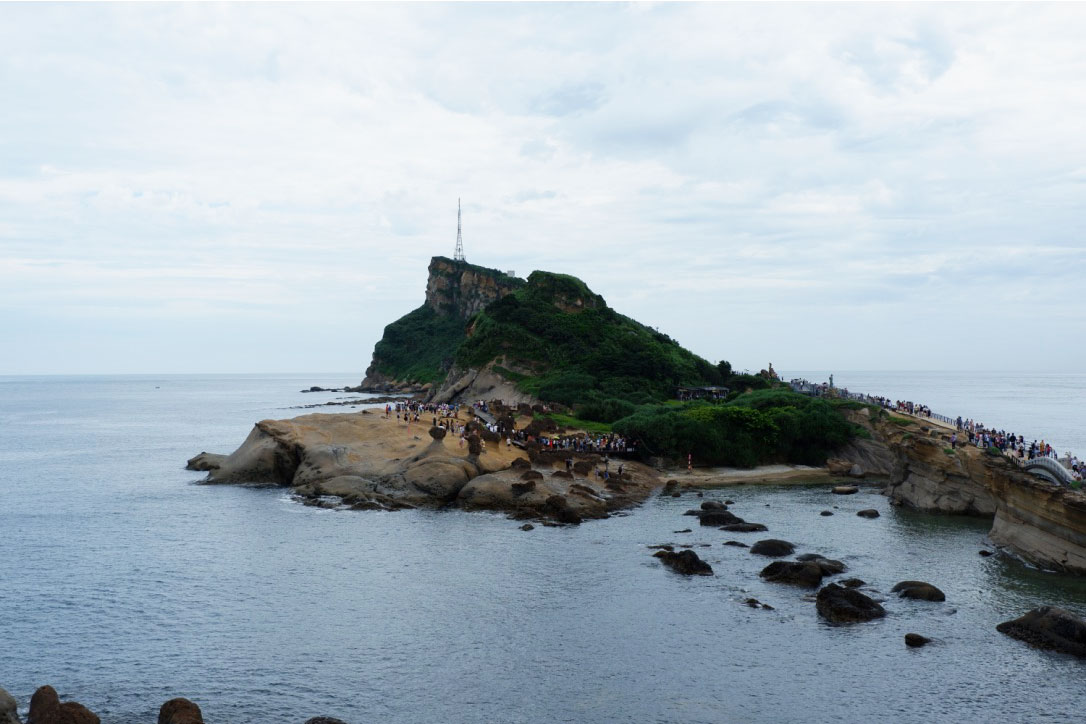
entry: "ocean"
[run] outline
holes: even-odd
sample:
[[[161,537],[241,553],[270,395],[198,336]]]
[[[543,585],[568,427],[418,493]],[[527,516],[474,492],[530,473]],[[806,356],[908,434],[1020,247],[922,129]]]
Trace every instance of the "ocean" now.
[[[629,513],[575,527],[519,531],[519,523],[496,514],[444,511],[360,512],[300,506],[281,489],[201,485],[202,474],[184,470],[185,460],[201,451],[228,452],[239,446],[256,420],[308,413],[298,406],[346,397],[339,393],[301,393],[302,388],[355,384],[359,375],[0,377],[0,633],[0,684],[17,698],[24,714],[31,692],[47,682],[109,723],[152,722],[166,699],[184,695],[200,704],[209,723],[299,723],[321,714],[351,722],[820,722],[863,721],[1064,722],[1079,718],[1086,703],[1079,660],[1030,648],[995,631],[995,625],[1041,604],[1057,604],[1086,616],[1086,580],[1039,572],[1009,558],[979,556],[989,526],[985,521],[919,514],[891,507],[873,488],[849,497],[831,496],[825,486],[742,486],[704,493],[707,499],[732,499],[738,516],[768,525],[769,534],[731,534],[699,527],[681,513],[702,501],[692,495],[653,498]],[[1086,453],[1086,375],[883,373],[835,371],[837,386],[923,402],[944,414],[970,417]],[[731,536],[747,542],[774,536],[843,562],[885,598],[886,619],[838,628],[821,622],[804,591],[762,582],[757,573],[769,561],[722,543]],[[662,568],[647,545],[690,543],[716,569],[713,577],[683,578]],[[919,578],[946,591],[946,603],[898,600],[887,593],[898,580]],[[924,649],[905,649],[907,631],[935,639]],[[775,610],[751,609],[742,602],[753,596]],[[883,517],[860,519],[855,511],[874,507]],[[816,373],[782,373],[817,380]]]

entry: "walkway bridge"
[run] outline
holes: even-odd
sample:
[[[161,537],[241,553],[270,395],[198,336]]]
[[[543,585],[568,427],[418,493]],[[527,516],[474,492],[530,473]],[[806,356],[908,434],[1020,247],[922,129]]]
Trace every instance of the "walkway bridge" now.
[[[1022,469],[1044,479],[1059,485],[1070,485],[1074,480],[1070,471],[1056,460],[1048,457],[1040,457],[1029,460],[1023,460],[1020,464]]]

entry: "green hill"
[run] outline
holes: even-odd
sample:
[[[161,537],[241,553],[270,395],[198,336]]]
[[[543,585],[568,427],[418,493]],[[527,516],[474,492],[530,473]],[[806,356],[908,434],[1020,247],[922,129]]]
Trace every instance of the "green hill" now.
[[[376,348],[362,389],[424,392],[434,400],[513,399],[526,398],[565,407],[571,414],[557,417],[563,424],[616,432],[638,441],[643,453],[681,459],[689,453],[702,463],[747,466],[768,462],[823,463],[829,453],[847,442],[857,432],[829,402],[793,393],[760,375],[733,374],[729,362],[713,364],[683,348],[671,338],[613,310],[579,278],[535,270],[526,280],[498,271],[436,256],[430,263],[425,304],[387,326]],[[677,387],[726,386],[732,390],[726,400],[675,402]]]

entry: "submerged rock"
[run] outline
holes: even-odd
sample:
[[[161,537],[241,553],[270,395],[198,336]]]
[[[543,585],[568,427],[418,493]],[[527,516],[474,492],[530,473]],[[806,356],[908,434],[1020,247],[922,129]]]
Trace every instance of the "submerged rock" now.
[[[529,531],[534,530],[535,526],[530,523],[526,523],[522,525],[521,525],[519,529],[523,531]]]
[[[846,588],[830,583],[819,590],[816,599],[816,607],[818,614],[828,621],[835,623],[850,623],[867,621],[886,616],[885,609],[874,600],[854,589]]]
[[[749,548],[749,545],[738,541],[730,540],[723,543],[723,545],[737,547],[745,548]]]
[[[930,643],[931,639],[915,633],[906,633],[904,637],[905,643],[908,647],[918,648]]]
[[[867,585],[866,582],[861,579],[853,577],[851,578],[845,579],[839,582],[839,586],[840,585],[847,588],[858,588]]]
[[[764,524],[750,523],[736,523],[722,526],[721,530],[733,532],[764,532],[769,530]]]
[[[653,555],[660,559],[663,563],[677,572],[684,575],[699,575],[708,576],[713,575],[713,570],[709,564],[704,561],[692,550],[683,550],[679,552],[660,550]]]
[[[917,581],[903,581],[896,584],[890,592],[899,593],[899,597],[913,599],[940,602],[945,601],[945,594],[939,589],[933,585],[925,582]]]
[[[750,553],[772,557],[780,557],[792,554],[795,549],[794,544],[783,540],[775,539],[767,539],[756,542],[750,549]]]
[[[700,507],[702,511],[719,510],[728,510],[727,505],[721,502],[717,501],[710,501],[712,500],[702,502]]]
[[[866,509],[857,512],[857,516],[866,518],[873,519],[880,517],[880,513],[875,509]]]
[[[832,516],[834,515],[832,511],[828,510],[825,510],[821,511],[820,515],[824,517]]]
[[[1065,609],[1052,606],[1043,606],[1027,613],[1019,618],[999,624],[996,628],[1000,632],[1036,647],[1073,655],[1082,658],[1086,658],[1086,621]]]
[[[306,721],[305,724],[348,724],[345,722],[337,718],[320,716],[312,718]]]

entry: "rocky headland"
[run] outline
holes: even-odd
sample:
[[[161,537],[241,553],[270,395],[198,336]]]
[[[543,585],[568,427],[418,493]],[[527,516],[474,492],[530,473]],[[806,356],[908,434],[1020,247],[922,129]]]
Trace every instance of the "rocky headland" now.
[[[850,414],[869,431],[872,439],[863,441],[868,451],[883,450],[879,455],[892,462],[886,492],[893,503],[928,512],[974,516],[992,519],[991,542],[1041,568],[1081,575],[1086,574],[1086,494],[1045,480],[1023,470],[1006,457],[969,445],[951,445],[950,439],[954,429],[931,419],[884,413],[873,416],[867,410]]]
[[[445,507],[506,512],[516,516],[566,523],[607,516],[610,512],[642,501],[659,483],[657,472],[645,465],[627,462],[620,477],[612,469],[606,481],[595,472],[602,469],[601,456],[590,453],[553,453],[531,445],[524,449],[506,444],[499,436],[479,427],[464,441],[441,428],[415,423],[408,425],[376,408],[355,413],[305,415],[289,420],[265,420],[257,423],[244,443],[230,455],[201,453],[188,461],[188,469],[208,472],[207,482],[287,486],[308,504],[384,510]],[[571,471],[566,471],[566,457],[576,460]]]

